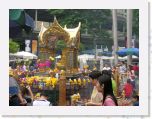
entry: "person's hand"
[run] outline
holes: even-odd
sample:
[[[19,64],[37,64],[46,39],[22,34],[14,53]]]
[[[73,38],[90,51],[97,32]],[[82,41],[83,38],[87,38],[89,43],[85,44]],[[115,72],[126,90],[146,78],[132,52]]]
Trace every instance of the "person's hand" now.
[[[20,104],[20,105],[24,105],[23,106],[27,104],[27,102],[24,98]]]
[[[91,106],[92,104],[92,102],[89,102],[85,103],[85,106]]]
[[[29,90],[31,90],[30,86],[28,85],[25,87]]]

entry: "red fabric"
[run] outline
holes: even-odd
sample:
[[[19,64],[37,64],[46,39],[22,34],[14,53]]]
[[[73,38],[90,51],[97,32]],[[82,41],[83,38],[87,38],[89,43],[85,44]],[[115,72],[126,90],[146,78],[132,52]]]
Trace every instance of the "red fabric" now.
[[[128,83],[127,84],[126,83],[124,87],[125,95],[126,97],[130,97],[132,95],[133,89],[132,85]]]
[[[132,67],[132,70],[137,71],[139,71],[139,67],[135,65]]]
[[[38,66],[40,68],[44,68],[46,66],[45,63],[39,63]]]

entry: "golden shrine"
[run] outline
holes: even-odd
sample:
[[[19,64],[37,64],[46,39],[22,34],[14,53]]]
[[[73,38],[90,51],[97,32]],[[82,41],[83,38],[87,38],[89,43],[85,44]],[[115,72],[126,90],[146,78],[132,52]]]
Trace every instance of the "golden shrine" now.
[[[61,27],[56,18],[54,18],[54,22],[52,24],[49,28],[45,28],[43,24],[42,24],[40,33],[39,34],[39,58],[43,60],[45,59],[49,59],[50,56],[55,58],[56,52],[55,53],[56,45],[57,40],[64,40],[66,47],[62,50],[61,59],[56,65],[56,67],[61,68],[59,69],[63,69],[66,71],[66,75],[70,76],[68,75],[75,74],[78,70],[78,61],[77,61],[79,45],[80,43],[80,28],[81,24],[80,21],[78,25],[76,28],[70,29],[69,30],[66,26],[66,24],[64,28]]]

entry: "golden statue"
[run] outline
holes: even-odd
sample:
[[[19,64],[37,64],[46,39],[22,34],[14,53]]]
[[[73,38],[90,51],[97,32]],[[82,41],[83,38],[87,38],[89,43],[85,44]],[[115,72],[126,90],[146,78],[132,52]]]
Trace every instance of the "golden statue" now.
[[[78,68],[78,61],[77,61],[79,45],[80,43],[80,31],[81,23],[79,22],[78,26],[76,28],[70,29],[67,28],[65,24],[65,27],[63,28],[62,29],[55,16],[54,21],[52,24],[49,28],[45,28],[42,23],[40,34],[39,32],[39,56],[44,58],[41,59],[48,59],[51,55],[51,57],[55,57],[55,53],[56,43],[57,40],[61,40],[61,39],[65,41],[66,46],[62,51],[61,59],[60,62],[57,63],[61,65],[57,67],[59,68],[60,66],[64,67],[65,70],[67,75],[73,74],[77,72]]]

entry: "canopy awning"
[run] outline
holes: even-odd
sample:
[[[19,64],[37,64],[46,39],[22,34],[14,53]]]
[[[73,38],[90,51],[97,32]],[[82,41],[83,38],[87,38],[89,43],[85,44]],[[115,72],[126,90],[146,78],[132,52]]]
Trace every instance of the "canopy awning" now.
[[[26,59],[37,59],[38,57],[34,54],[28,52],[22,51],[20,52],[18,52],[14,54],[15,56],[20,57]]]
[[[18,35],[20,32],[21,34],[22,29],[25,29],[26,32],[28,32],[34,29],[34,22],[33,18],[28,15],[24,10],[20,9],[10,9],[9,12],[9,24],[10,36],[13,36],[11,37]]]
[[[118,55],[122,57],[129,55],[132,55],[139,56],[139,49],[137,48],[125,48],[123,49],[122,49],[116,52],[117,54]]]

